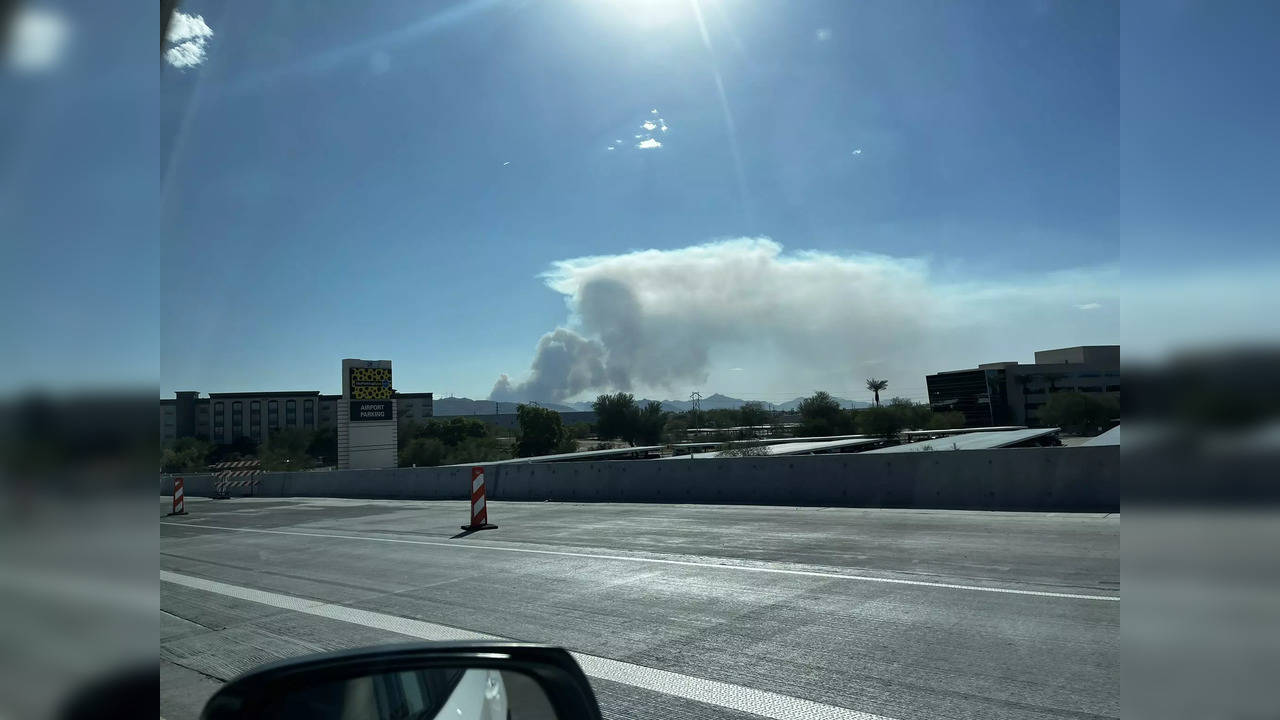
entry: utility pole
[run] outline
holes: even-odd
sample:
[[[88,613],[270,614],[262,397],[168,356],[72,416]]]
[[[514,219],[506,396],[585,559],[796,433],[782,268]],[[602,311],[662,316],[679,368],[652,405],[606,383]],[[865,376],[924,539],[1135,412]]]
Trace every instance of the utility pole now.
[[[690,399],[691,405],[689,413],[689,425],[694,426],[701,427],[701,407],[700,402],[702,397],[700,392],[694,390],[690,395]],[[686,427],[686,440],[693,436],[688,431],[693,428]],[[690,445],[690,453],[692,457],[693,449]]]

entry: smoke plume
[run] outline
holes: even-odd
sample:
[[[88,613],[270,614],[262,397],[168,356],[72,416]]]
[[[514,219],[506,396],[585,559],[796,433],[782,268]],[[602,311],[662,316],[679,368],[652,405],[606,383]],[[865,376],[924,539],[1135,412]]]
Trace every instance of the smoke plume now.
[[[913,259],[811,252],[785,253],[781,245],[767,238],[740,238],[673,250],[651,250],[559,261],[544,276],[547,286],[566,297],[571,313],[567,323],[540,338],[527,379],[515,384],[504,374],[495,384],[489,399],[559,401],[596,391],[689,387],[706,381],[712,351],[724,347],[758,348],[790,360],[798,369],[859,373],[859,362],[890,364],[908,374],[942,361],[937,353],[950,347],[962,367],[993,359],[980,354],[1021,347],[1017,357],[1029,356],[1039,334],[1050,344],[1078,334],[1086,321],[1095,328],[1115,325],[1114,302],[1099,290],[1100,271],[1040,277],[1030,282],[1001,284],[941,282],[931,277],[927,262]],[[1088,335],[1083,341],[1112,341],[1114,331]],[[953,342],[977,348],[971,357],[954,351]],[[1100,306],[1087,313],[1076,309],[1083,302]]]

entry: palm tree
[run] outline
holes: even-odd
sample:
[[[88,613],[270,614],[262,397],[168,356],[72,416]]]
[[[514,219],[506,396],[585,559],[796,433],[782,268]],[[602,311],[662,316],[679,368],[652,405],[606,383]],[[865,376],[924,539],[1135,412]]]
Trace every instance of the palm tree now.
[[[871,378],[866,380],[866,388],[874,393],[874,401],[876,406],[880,406],[879,392],[887,388],[887,380]]]

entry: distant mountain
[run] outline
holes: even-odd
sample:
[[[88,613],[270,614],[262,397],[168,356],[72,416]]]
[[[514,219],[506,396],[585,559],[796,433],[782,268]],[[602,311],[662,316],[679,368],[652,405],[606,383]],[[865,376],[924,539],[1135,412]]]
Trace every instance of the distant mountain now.
[[[481,415],[489,415],[515,412],[515,403],[501,402],[454,397],[435,397],[433,401],[433,415],[438,416]]]
[[[717,393],[701,398],[700,407],[704,410],[727,409],[738,409],[747,401]],[[689,400],[662,400],[664,410],[675,412],[684,412],[692,409],[693,403]],[[772,409],[771,403],[763,403],[767,409]]]
[[[467,398],[447,397],[434,399],[434,412],[435,416],[486,415],[515,413],[517,404],[513,402],[497,402],[489,400],[474,400]],[[701,398],[700,407],[704,410],[727,409],[738,409],[748,401],[717,393]],[[561,412],[588,412],[592,410],[592,401],[576,401],[568,403],[538,402],[540,406]],[[766,402],[761,403],[767,410],[794,412],[804,398],[796,398],[786,402],[777,404]],[[692,409],[692,401],[685,400],[662,400],[663,409],[670,412],[685,412]],[[871,407],[871,403],[835,397],[843,409]],[[648,399],[638,399],[636,403],[643,405]]]
[[[719,393],[715,393],[701,399],[700,406],[703,410],[724,409],[738,409],[749,401],[724,395]],[[765,409],[775,411],[794,412],[804,398],[797,398],[783,403],[761,402]],[[672,412],[685,412],[692,409],[692,401],[683,400],[661,400],[664,410]],[[871,403],[835,397],[842,408],[847,409],[871,407]],[[642,405],[646,400],[640,400]]]
[[[505,414],[515,413],[518,403],[512,402],[497,402],[489,400],[474,400],[467,398],[445,397],[433,399],[433,415],[439,417]],[[562,404],[547,402],[539,402],[542,407],[562,412],[575,412],[578,408]]]
[[[701,399],[700,406],[703,410],[724,409],[738,409],[749,401],[716,393]],[[796,410],[803,398],[797,398],[783,403],[760,402],[766,410],[792,412]],[[683,412],[692,409],[692,402],[688,400],[665,400],[661,402],[665,410],[676,412]],[[871,403],[835,397],[843,409],[870,407]]]
[[[862,401],[850,400],[843,398],[833,396],[843,409],[855,409],[871,407],[873,403]],[[772,406],[776,409],[784,411],[796,411],[804,398],[798,398]]]

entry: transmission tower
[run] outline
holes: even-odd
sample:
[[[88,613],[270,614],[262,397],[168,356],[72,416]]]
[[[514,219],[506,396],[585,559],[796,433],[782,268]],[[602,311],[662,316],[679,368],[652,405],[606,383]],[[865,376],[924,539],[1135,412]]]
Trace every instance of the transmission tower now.
[[[700,412],[700,402],[702,397],[700,392],[696,391],[692,391],[690,396],[691,406],[691,410],[694,412]]]

